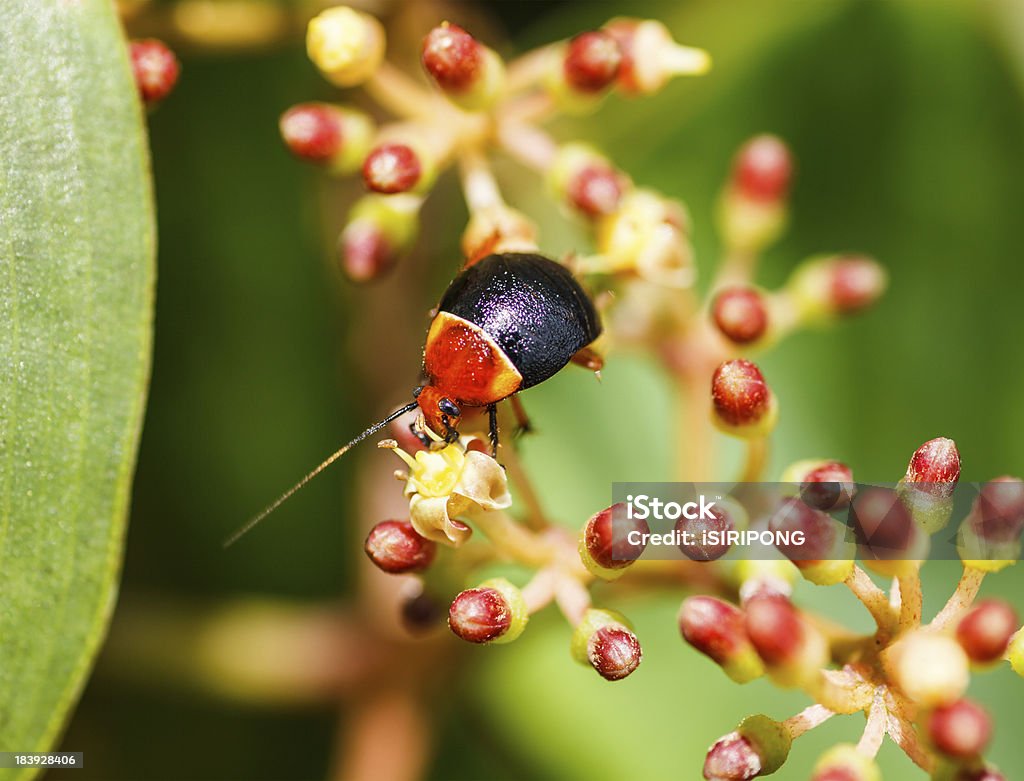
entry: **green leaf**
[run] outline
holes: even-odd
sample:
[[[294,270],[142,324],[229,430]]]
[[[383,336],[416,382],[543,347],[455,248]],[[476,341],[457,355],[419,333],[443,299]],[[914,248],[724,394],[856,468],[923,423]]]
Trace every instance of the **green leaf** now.
[[[124,537],[126,514],[148,380],[154,274],[154,222],[144,125],[119,24],[108,0],[0,0],[0,341],[0,751],[50,750],[82,688],[114,605]],[[0,777],[27,777],[32,771],[7,770]]]

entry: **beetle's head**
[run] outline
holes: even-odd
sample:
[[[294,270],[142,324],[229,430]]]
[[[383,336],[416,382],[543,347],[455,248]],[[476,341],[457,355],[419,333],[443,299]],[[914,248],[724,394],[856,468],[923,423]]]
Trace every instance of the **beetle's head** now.
[[[424,385],[416,391],[416,399],[426,423],[434,433],[441,437],[447,442],[452,442],[457,436],[457,428],[462,412],[458,405],[448,396],[444,394],[432,385]]]

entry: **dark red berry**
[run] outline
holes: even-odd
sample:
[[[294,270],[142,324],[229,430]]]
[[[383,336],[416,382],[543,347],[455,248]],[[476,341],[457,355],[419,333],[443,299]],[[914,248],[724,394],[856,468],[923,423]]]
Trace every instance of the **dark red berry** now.
[[[140,94],[145,103],[154,104],[164,99],[174,88],[180,72],[180,65],[174,53],[161,41],[154,39],[135,40],[130,43],[130,54],[134,77]]]
[[[785,198],[788,192],[792,171],[792,162],[788,147],[777,137],[770,135],[761,135],[751,139],[742,146],[736,157],[733,174],[735,186],[742,195],[752,200],[770,202],[779,201]]]
[[[733,426],[751,425],[762,419],[769,412],[771,401],[771,392],[759,368],[753,362],[745,360],[724,361],[716,370],[712,379],[712,399],[716,413],[726,423]]]
[[[717,294],[712,305],[712,316],[717,327],[726,338],[737,344],[748,344],[761,338],[767,330],[769,321],[767,307],[763,297],[756,289],[745,287],[733,287],[724,289]]]
[[[364,181],[370,190],[386,194],[405,192],[413,188],[418,182],[422,174],[422,167],[420,159],[414,150],[405,144],[388,143],[376,147],[365,159],[362,170]]]
[[[450,605],[448,624],[453,633],[465,641],[476,643],[485,643],[500,637],[508,631],[512,622],[512,614],[511,609],[504,596],[495,588],[473,588],[460,593]]]
[[[436,553],[436,543],[420,536],[409,521],[388,520],[377,524],[371,530],[365,542],[364,549],[371,561],[380,569],[389,573],[405,573],[425,570],[432,562]]]
[[[578,35],[569,42],[564,62],[564,70],[566,81],[577,90],[584,92],[598,92],[609,86],[618,76],[623,59],[622,52],[616,39],[605,31],[589,31]]]
[[[1018,618],[1012,607],[1002,600],[988,599],[978,603],[964,616],[957,627],[956,636],[958,641],[971,660],[980,664],[994,662],[1004,657],[1012,637],[1018,628]]]
[[[444,23],[430,31],[424,40],[422,54],[422,65],[442,89],[458,92],[465,91],[472,87],[480,72],[482,60],[481,48],[478,42],[462,28],[454,24]]]

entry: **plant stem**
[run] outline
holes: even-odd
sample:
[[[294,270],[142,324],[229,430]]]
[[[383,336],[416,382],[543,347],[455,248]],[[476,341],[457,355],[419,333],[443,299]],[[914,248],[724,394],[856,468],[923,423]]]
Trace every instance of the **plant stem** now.
[[[556,586],[555,599],[561,611],[571,626],[575,627],[581,622],[585,613],[591,607],[591,600],[589,592],[579,580],[567,574],[561,573]]]
[[[545,607],[554,599],[558,578],[558,571],[551,568],[544,568],[536,573],[533,577],[523,588],[521,593],[526,605],[527,612],[532,615]]]
[[[497,134],[499,143],[509,154],[528,167],[540,172],[545,172],[553,165],[557,152],[557,143],[544,131],[530,124],[509,120],[499,123]]]
[[[922,615],[922,589],[919,569],[915,568],[912,573],[899,576],[898,580],[901,597],[899,620],[899,627],[901,631],[905,631],[920,626]]]
[[[472,148],[461,153],[459,158],[461,181],[462,188],[467,207],[471,213],[499,206],[504,203],[496,180],[485,156],[477,148]]]
[[[768,446],[767,438],[763,437],[746,440],[745,446],[746,452],[744,466],[739,478],[738,482],[756,482],[761,479],[767,462]]]
[[[874,758],[880,749],[887,730],[888,715],[884,699],[884,693],[881,687],[876,687],[874,698],[868,710],[866,727],[856,747],[859,752],[870,758]]]
[[[527,510],[527,518],[526,525],[532,529],[538,531],[548,528],[551,524],[544,510],[539,497],[533,486],[532,482],[520,459],[515,446],[508,448],[502,455],[506,471],[512,480]]]
[[[986,573],[982,570],[969,566],[965,566],[959,582],[955,590],[945,605],[928,626],[933,629],[940,630],[953,623],[972,605],[977,596]]]
[[[675,397],[677,412],[677,428],[675,439],[677,450],[676,460],[679,480],[690,482],[700,482],[708,479],[712,473],[714,431],[710,423],[709,406],[706,396],[706,388],[700,387],[691,375],[676,375],[675,388]]]
[[[502,554],[524,565],[535,567],[541,566],[551,561],[555,552],[547,541],[525,528],[501,510],[477,510],[470,513],[470,517],[479,528]]]
[[[454,113],[455,109],[421,87],[406,74],[387,62],[382,62],[374,74],[364,85],[365,90],[380,106],[396,116],[410,119],[435,117],[439,113]]]
[[[511,94],[531,88],[540,81],[548,70],[551,58],[557,48],[552,44],[535,49],[511,61],[507,67],[506,76],[506,89]]]
[[[785,720],[782,725],[789,731],[791,739],[796,739],[806,732],[825,722],[835,714],[823,705],[816,704],[808,707],[799,713]]]
[[[862,568],[855,565],[853,573],[843,582],[864,605],[872,616],[879,629],[890,629],[893,618],[893,612],[885,592],[876,585]]]

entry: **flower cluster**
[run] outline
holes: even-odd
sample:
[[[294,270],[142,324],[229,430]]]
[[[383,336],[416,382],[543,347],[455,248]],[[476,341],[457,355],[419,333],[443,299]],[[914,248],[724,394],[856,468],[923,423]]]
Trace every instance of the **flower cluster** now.
[[[703,585],[715,593],[686,598],[678,615],[682,637],[740,684],[767,675],[777,686],[804,690],[813,703],[787,720],[752,715],[710,747],[704,769],[706,779],[748,779],[774,772],[784,763],[793,740],[835,714],[866,713],[865,734],[856,746],[839,745],[820,758],[814,779],[878,779],[874,757],[887,733],[919,766],[939,778],[961,781],[1001,778],[980,759],[992,727],[981,707],[963,697],[971,668],[1007,659],[1024,673],[1024,642],[1012,610],[1000,601],[973,604],[984,574],[1014,562],[1024,514],[1024,483],[1008,477],[987,485],[959,533],[964,576],[945,608],[927,624],[921,615],[922,538],[951,521],[951,490],[959,477],[959,453],[950,439],[931,440],[916,451],[897,490],[855,490],[851,469],[835,459],[802,460],[780,478],[801,487],[798,495],[773,508],[724,503],[705,524],[707,529],[759,528],[801,530],[812,545],[774,561],[725,563],[728,546],[688,546],[684,563],[637,561],[645,547],[628,542],[628,531],[649,531],[644,521],[612,522],[615,507],[598,509],[575,534],[548,517],[513,446],[491,457],[482,424],[467,416],[459,439],[425,444],[410,436],[403,418],[381,445],[399,458],[409,518],[381,521],[367,536],[365,552],[378,569],[416,579],[404,616],[416,626],[440,613],[429,606],[449,602],[448,626],[461,640],[481,644],[514,642],[527,628],[528,617],[554,602],[570,624],[570,655],[611,682],[628,677],[642,661],[641,642],[625,615],[592,604],[591,587],[597,581],[657,579]],[[715,478],[715,430],[743,441],[746,454],[738,481],[765,480],[769,439],[782,407],[758,365],[749,359],[797,330],[838,320],[868,307],[885,291],[886,273],[873,259],[854,253],[823,254],[800,262],[782,287],[770,291],[755,284],[758,259],[785,231],[793,164],[788,146],[772,135],[755,136],[739,149],[718,201],[717,224],[723,250],[705,301],[696,293],[690,222],[685,205],[636,182],[602,151],[582,141],[559,142],[543,126],[553,116],[595,111],[606,94],[649,95],[676,75],[698,75],[711,66],[706,52],[676,43],[659,21],[622,18],[508,61],[454,22],[425,31],[420,56],[426,83],[385,61],[385,30],[375,18],[345,6],[322,11],[308,26],[307,53],[326,79],[340,88],[360,86],[394,119],[384,120],[352,106],[318,103],[295,105],[281,117],[280,132],[291,152],[335,175],[361,175],[368,192],[354,204],[338,241],[340,268],[354,281],[370,281],[389,271],[416,240],[421,205],[446,168],[457,166],[471,217],[461,239],[467,263],[491,253],[538,250],[538,232],[529,217],[505,203],[488,157],[500,149],[543,177],[556,204],[590,228],[592,247],[564,261],[601,301],[605,328],[599,350],[644,349],[661,361],[679,398],[678,479],[693,482]],[[878,626],[873,635],[860,637],[796,606],[791,586],[799,576],[817,585],[848,588],[863,602]],[[884,592],[847,549],[872,546],[897,533],[901,555],[864,562],[893,584]],[[848,505],[863,538],[850,542],[822,511]],[[482,578],[479,571],[497,562],[513,562],[531,575]],[[522,505],[513,514],[510,481]],[[509,410],[524,421],[515,398]]]

